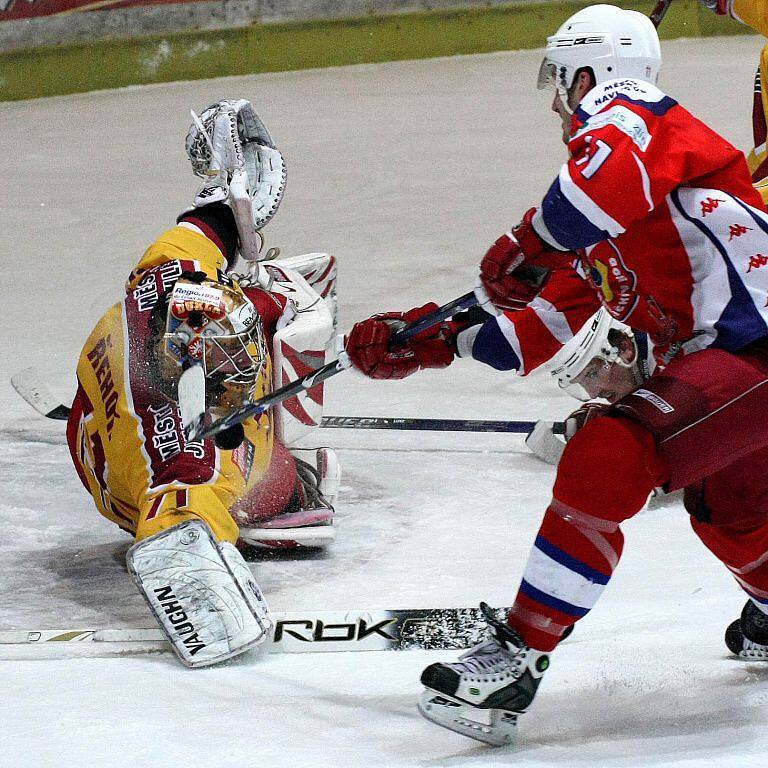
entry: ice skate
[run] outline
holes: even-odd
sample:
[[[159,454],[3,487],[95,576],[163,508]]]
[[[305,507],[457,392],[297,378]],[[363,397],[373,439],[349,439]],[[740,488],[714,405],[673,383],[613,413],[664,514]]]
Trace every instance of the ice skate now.
[[[311,453],[307,451],[294,451],[294,455],[300,486],[300,504],[298,508],[260,523],[258,528],[240,528],[240,539],[249,545],[272,549],[315,548],[324,548],[335,540],[334,513],[333,503],[336,497],[340,480],[340,467],[335,452],[329,448],[319,448],[306,458],[314,459],[314,463],[298,457],[295,453]]]
[[[740,618],[731,623],[725,632],[725,642],[730,651],[740,658],[746,660],[768,660],[768,614],[763,613],[750,599],[745,605]]]
[[[524,713],[533,700],[541,678],[549,665],[549,654],[525,646],[519,635],[496,618],[484,602],[480,606],[488,623],[488,640],[463,654],[456,663],[437,663],[425,668],[420,680],[426,688],[419,701],[419,711],[428,720],[461,734],[493,746],[505,746],[514,742],[518,716]]]

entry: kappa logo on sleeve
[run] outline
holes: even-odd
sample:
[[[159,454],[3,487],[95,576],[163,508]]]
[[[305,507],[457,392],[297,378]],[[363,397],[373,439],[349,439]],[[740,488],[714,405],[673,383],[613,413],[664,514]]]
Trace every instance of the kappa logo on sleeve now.
[[[640,397],[644,399],[663,413],[668,414],[674,412],[674,407],[656,394],[648,390],[640,388],[631,393],[632,395]]]

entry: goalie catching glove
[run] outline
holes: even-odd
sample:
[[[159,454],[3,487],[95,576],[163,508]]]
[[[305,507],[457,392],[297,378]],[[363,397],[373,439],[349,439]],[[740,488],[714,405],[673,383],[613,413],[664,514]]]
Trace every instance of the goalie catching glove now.
[[[232,209],[239,233],[241,255],[248,260],[258,260],[261,246],[257,231],[264,227],[276,213],[284,192],[286,180],[285,163],[265,126],[248,100],[224,100],[211,105],[198,116],[192,111],[193,122],[186,137],[186,150],[195,174],[207,181],[193,202],[197,208],[215,202],[224,202]]]
[[[451,322],[439,323],[419,333],[402,345],[390,346],[394,334],[438,309],[438,305],[432,302],[404,313],[394,312],[379,314],[354,325],[345,342],[346,352],[354,367],[373,379],[402,379],[423,368],[445,368],[452,362],[455,355],[455,328]]]
[[[535,298],[543,288],[549,276],[549,268],[565,263],[564,252],[552,250],[539,236],[531,224],[537,209],[531,208],[524,216],[521,222],[509,232],[499,237],[486,253],[480,264],[480,282],[494,305],[502,310],[518,310],[523,308]]]

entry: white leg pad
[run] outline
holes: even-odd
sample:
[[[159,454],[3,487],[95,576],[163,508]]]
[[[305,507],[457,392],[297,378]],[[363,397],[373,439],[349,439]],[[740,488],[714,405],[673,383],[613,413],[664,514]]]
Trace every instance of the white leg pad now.
[[[190,667],[201,667],[224,661],[260,644],[268,638],[272,629],[272,621],[265,602],[242,556],[230,543],[219,544],[203,520],[190,520],[134,544],[128,552],[126,560],[130,574],[182,663]]]

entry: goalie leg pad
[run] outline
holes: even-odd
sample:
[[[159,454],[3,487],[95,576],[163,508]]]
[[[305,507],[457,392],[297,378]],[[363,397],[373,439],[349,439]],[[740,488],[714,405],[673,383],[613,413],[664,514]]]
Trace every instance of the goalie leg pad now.
[[[189,667],[201,667],[224,661],[260,644],[268,638],[272,629],[272,622],[265,602],[243,558],[230,543],[219,544],[208,526],[201,520],[189,520],[137,543],[129,550],[126,560],[131,577],[145,599],[181,662]]]

